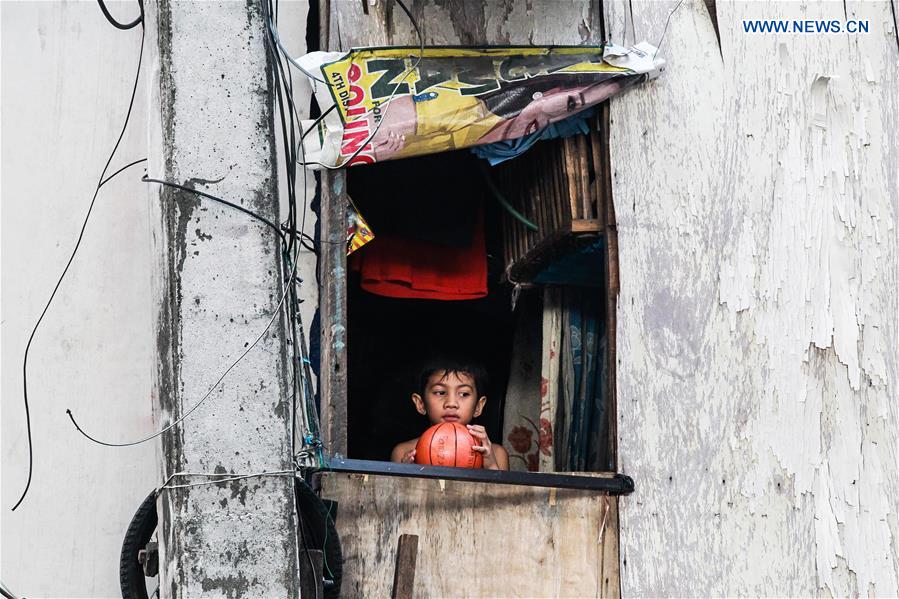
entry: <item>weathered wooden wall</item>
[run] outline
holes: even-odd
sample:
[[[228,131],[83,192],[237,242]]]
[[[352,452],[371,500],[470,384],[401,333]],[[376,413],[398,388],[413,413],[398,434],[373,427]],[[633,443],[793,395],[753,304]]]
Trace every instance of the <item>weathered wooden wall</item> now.
[[[323,497],[339,500],[337,523],[344,557],[343,597],[390,597],[398,538],[403,534],[419,535],[414,597],[618,597],[617,498],[594,492],[435,480],[330,473],[323,476]]]
[[[621,293],[618,304],[619,466],[636,480],[637,493],[621,501],[622,595],[627,596],[751,595],[895,596],[899,591],[897,500],[899,476],[897,285],[899,210],[897,199],[899,76],[895,23],[889,2],[761,3],[716,3],[721,48],[704,2],[685,0],[671,17],[661,51],[669,66],[659,79],[612,100],[611,157],[620,246]],[[676,1],[652,2],[607,2],[607,20],[613,39],[658,41]],[[856,35],[743,34],[741,19],[839,19],[870,19],[871,33]]]

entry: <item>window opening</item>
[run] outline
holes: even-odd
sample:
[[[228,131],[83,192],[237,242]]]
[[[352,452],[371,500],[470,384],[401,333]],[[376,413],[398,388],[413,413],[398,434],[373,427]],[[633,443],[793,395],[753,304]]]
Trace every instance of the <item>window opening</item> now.
[[[510,287],[501,281],[504,265],[499,207],[486,197],[477,159],[468,152],[460,151],[351,169],[347,173],[347,192],[375,234],[375,239],[349,257],[347,287],[347,360],[348,456],[361,459],[387,460],[395,444],[416,437],[429,426],[426,419],[413,410],[410,397],[417,389],[417,373],[428,354],[460,356],[482,363],[489,372],[488,389],[478,391],[489,397],[483,415],[475,421],[484,425],[494,442],[501,442],[503,398],[510,364],[513,323]],[[457,261],[448,276],[420,270],[409,276],[418,279],[407,287],[395,281],[411,273],[399,272],[411,267],[401,252],[433,252],[437,261]],[[390,244],[389,255],[377,254],[378,244]],[[481,241],[480,253],[467,250]]]
[[[492,439],[509,451],[513,470],[550,471],[615,471],[609,360],[607,309],[607,239],[608,209],[605,205],[599,132],[542,142],[520,157],[488,170],[469,151],[452,152],[349,169],[346,174],[348,194],[373,231],[376,239],[347,260],[347,420],[348,458],[359,460],[388,460],[394,444],[419,436],[429,423],[414,411],[409,395],[417,390],[417,370],[428,353],[460,355],[482,362],[490,374],[487,408],[476,422],[485,426]],[[407,297],[404,285],[392,285],[389,271],[381,281],[376,274],[393,266],[380,264],[374,277],[365,264],[379,239],[382,245],[399,236],[412,239],[411,251],[418,251],[420,240],[447,248],[466,246],[478,231],[483,231],[487,277],[486,296],[453,300]]]

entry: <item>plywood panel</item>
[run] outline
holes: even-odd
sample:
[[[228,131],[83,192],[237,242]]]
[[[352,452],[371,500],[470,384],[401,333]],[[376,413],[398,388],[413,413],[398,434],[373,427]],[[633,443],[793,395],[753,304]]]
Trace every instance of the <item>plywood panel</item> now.
[[[337,525],[344,553],[344,579],[341,592],[347,597],[389,597],[393,580],[397,541],[401,534],[419,535],[414,597],[618,597],[617,499],[593,492],[354,474],[325,473],[322,483],[324,497],[339,501]]]

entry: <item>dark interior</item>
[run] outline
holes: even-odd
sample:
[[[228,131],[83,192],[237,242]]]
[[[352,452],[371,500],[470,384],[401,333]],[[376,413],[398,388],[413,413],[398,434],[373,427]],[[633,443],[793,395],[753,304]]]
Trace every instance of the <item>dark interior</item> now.
[[[427,419],[415,412],[410,396],[416,389],[421,363],[430,356],[451,354],[481,362],[489,372],[489,389],[478,391],[489,398],[484,414],[474,422],[484,425],[494,442],[501,441],[504,392],[509,374],[513,328],[510,285],[500,282],[503,269],[501,219],[495,202],[490,201],[475,157],[465,150],[348,169],[348,193],[374,233],[376,244],[379,235],[400,234],[447,246],[470,244],[473,230],[481,225],[478,215],[482,209],[487,252],[488,294],[485,298],[453,301],[384,297],[361,289],[359,272],[354,272],[350,261],[347,290],[348,386],[348,456],[359,459],[388,460],[394,444],[416,437],[428,426]]]

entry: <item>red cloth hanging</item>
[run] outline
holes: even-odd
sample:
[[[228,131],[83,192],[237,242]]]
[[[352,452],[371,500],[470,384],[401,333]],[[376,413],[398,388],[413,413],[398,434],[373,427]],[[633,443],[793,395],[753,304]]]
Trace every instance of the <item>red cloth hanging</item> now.
[[[388,297],[445,300],[464,300],[481,298],[487,296],[487,266],[483,219],[482,214],[478,219],[472,242],[469,247],[452,247],[421,241],[376,234],[375,239],[353,255],[358,257],[354,267],[361,272],[361,287],[368,292]]]

